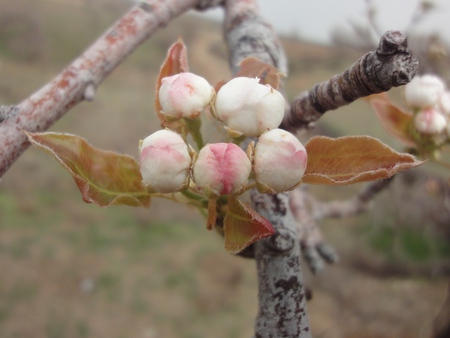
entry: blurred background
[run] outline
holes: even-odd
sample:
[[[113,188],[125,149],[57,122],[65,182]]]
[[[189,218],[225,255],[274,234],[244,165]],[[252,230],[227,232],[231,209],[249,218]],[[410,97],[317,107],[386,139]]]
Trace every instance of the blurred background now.
[[[251,337],[257,308],[257,284],[254,262],[227,254],[219,235],[205,230],[205,222],[196,210],[155,199],[150,209],[115,207],[104,209],[83,203],[73,180],[56,161],[34,148],[30,148],[3,177],[0,184],[0,337],[225,337]],[[371,212],[356,217],[322,222],[322,229],[329,243],[335,247],[342,259],[314,277],[305,266],[306,283],[313,293],[308,309],[314,337],[429,337],[432,323],[445,297],[450,267],[450,195],[448,183],[449,170],[428,163],[421,168],[400,175],[390,187],[376,198]],[[288,99],[344,70],[376,44],[380,32],[389,29],[406,29],[411,45],[422,59],[422,71],[439,73],[448,81],[449,59],[448,37],[438,22],[443,14],[449,17],[445,1],[436,1],[436,8],[427,8],[415,1],[340,1],[325,0],[310,2],[287,1],[261,1],[261,9],[278,31],[289,59],[290,75],[284,80]],[[226,47],[222,40],[220,9],[204,13],[189,13],[177,19],[146,42],[100,86],[95,101],[78,105],[52,127],[52,131],[79,134],[96,147],[137,156],[137,142],[160,127],[153,110],[154,91],[157,74],[169,46],[181,36],[188,48],[190,69],[213,83],[230,78]],[[133,3],[119,0],[74,1],[62,0],[0,0],[0,104],[17,104],[52,79],[122,15]],[[332,136],[367,134],[379,138],[399,151],[403,148],[384,131],[366,103],[358,101],[351,105],[326,114],[315,131]],[[321,200],[345,199],[362,189],[362,184],[346,187],[311,187],[311,191]],[[205,128],[206,140],[214,140],[217,128]],[[395,90],[391,94],[401,105],[401,90]]]

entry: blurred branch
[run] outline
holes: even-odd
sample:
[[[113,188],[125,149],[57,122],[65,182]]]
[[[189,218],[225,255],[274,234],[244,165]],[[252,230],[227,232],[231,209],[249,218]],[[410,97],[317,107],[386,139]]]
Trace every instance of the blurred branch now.
[[[28,147],[29,143],[23,131],[36,132],[43,131],[48,128],[74,106],[84,100],[90,100],[94,99],[96,87],[133,51],[159,28],[165,26],[174,18],[191,8],[198,6],[202,9],[220,4],[220,1],[178,0],[161,1],[157,0],[145,0],[136,5],[115,24],[88,49],[63,71],[41,89],[16,106],[0,106],[0,178]]]
[[[407,84],[415,76],[418,66],[418,60],[408,48],[406,36],[397,31],[388,31],[382,37],[377,49],[368,53],[362,57],[343,73],[335,76],[329,80],[319,84],[309,91],[301,93],[291,104],[291,109],[287,113],[281,127],[289,130],[293,130],[307,127],[311,123],[317,120],[326,112],[348,104],[359,98],[373,94],[387,91],[393,87]]]
[[[393,178],[375,181],[369,183],[356,195],[348,200],[338,201],[334,200],[329,202],[318,201],[312,194],[310,194],[306,185],[302,185],[290,193],[289,203],[290,207],[298,226],[298,239],[301,245],[303,256],[314,274],[322,270],[324,266],[323,261],[331,264],[337,261],[338,257],[335,251],[326,241],[319,227],[318,223],[321,219],[328,218],[339,218],[355,216],[368,210],[370,201],[380,192],[389,186]]]
[[[260,194],[254,189],[251,194],[253,207],[273,224],[276,231],[275,235],[267,239],[259,241],[254,244],[254,253],[256,261],[258,274],[258,289],[259,309],[255,325],[255,337],[304,338],[310,337],[309,325],[306,310],[306,300],[302,277],[300,261],[300,248],[297,238],[297,231],[293,217],[290,211],[288,195],[284,194],[270,195]],[[256,1],[248,0],[227,0],[225,4],[225,38],[228,45],[230,66],[234,73],[238,72],[240,62],[244,59],[251,56],[255,57],[278,68],[282,73],[287,73],[287,64],[284,52],[279,43],[271,26],[260,16]]]

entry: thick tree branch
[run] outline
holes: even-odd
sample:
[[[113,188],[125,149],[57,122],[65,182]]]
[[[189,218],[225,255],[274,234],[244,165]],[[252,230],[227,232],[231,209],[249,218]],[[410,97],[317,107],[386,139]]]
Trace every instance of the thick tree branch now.
[[[406,36],[397,31],[388,31],[381,38],[377,49],[368,53],[361,58],[342,74],[336,75],[328,81],[318,84],[308,92],[303,92],[292,102],[290,111],[286,114],[282,127],[288,130],[293,130],[307,127],[312,122],[316,121],[326,112],[348,104],[359,98],[373,94],[387,91],[393,87],[404,85],[411,81],[418,69],[418,58],[408,49]]]
[[[135,6],[78,58],[49,83],[18,105],[0,108],[0,178],[29,145],[28,141],[23,131],[37,132],[46,130],[72,107],[84,100],[90,100],[94,98],[96,88],[112,71],[119,64],[146,39],[155,32],[158,28],[163,27],[172,19],[198,4],[199,0],[169,0],[165,1],[153,0],[145,0]],[[209,2],[203,1],[203,8],[208,6]]]
[[[302,277],[300,261],[300,247],[297,238],[297,229],[289,207],[287,194],[269,195],[263,195],[253,190],[252,195],[252,206],[273,224],[276,234],[270,238],[256,242],[253,247],[258,271],[258,287],[259,309],[255,327],[255,337],[260,338],[266,337],[279,338],[310,338],[309,325],[306,310],[306,300]],[[225,22],[225,37],[228,45],[230,65],[234,73],[238,72],[239,64],[244,58],[253,56],[276,67],[283,73],[287,73],[287,62],[283,51],[271,27],[259,14],[255,0],[227,0],[225,6],[226,11]]]
[[[310,337],[309,327],[306,309],[306,300],[300,263],[300,247],[297,237],[297,231],[294,220],[289,207],[288,193],[274,195],[260,194],[253,190],[252,195],[253,208],[271,222],[276,230],[276,234],[267,239],[255,243],[255,257],[257,264],[259,288],[258,292],[259,304],[259,312],[256,320],[255,331],[255,338],[270,337],[276,338]]]

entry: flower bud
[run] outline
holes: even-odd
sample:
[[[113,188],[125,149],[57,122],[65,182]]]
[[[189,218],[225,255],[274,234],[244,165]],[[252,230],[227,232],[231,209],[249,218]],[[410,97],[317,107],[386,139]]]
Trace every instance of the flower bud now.
[[[262,193],[276,193],[291,190],[300,183],[306,169],[307,163],[307,156],[306,149],[295,136],[288,132],[280,129],[275,129],[261,135],[255,147],[254,154],[254,165],[253,169],[258,190]]]
[[[221,195],[237,193],[247,183],[251,170],[251,163],[245,152],[238,146],[232,143],[216,143],[214,144],[208,144],[201,149],[195,162],[193,168],[193,178],[195,183],[200,190],[203,190],[208,197],[217,197]]]
[[[443,113],[448,116],[450,116],[450,93],[449,91],[445,91],[441,96],[438,102],[437,108]]]
[[[438,103],[445,90],[445,86],[443,82],[439,77],[432,75],[425,75],[421,76],[417,76],[409,83],[405,87],[405,98],[407,105],[413,108],[419,109],[428,108],[433,106]]]
[[[170,193],[179,191],[187,187],[189,183],[189,171],[191,163],[191,157],[189,153],[188,147],[182,137],[178,134],[172,131],[166,129],[157,131],[141,141],[139,149],[140,155],[140,169],[144,185],[148,186],[156,192],[163,193]]]
[[[425,110],[424,110],[417,113],[414,118],[414,125],[417,131],[423,134],[434,135],[438,134],[442,132],[446,129],[447,125],[447,121],[443,115],[435,109],[430,108]]]
[[[276,128],[281,124],[284,114],[285,101],[281,93],[274,89],[269,85],[261,85],[258,78],[238,77],[231,80],[219,89],[215,102],[215,117],[223,122],[232,136],[239,136],[243,134],[249,136],[256,137],[269,130]]]
[[[199,114],[211,101],[213,96],[214,90],[205,79],[192,73],[186,72],[163,78],[161,86],[158,94],[163,113],[168,116],[174,118],[196,118]]]

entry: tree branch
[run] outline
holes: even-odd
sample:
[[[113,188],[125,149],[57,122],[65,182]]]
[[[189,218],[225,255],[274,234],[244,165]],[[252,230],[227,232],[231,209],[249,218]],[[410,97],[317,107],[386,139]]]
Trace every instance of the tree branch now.
[[[90,100],[94,98],[96,88],[126,57],[159,28],[165,26],[172,19],[198,4],[200,0],[168,0],[163,2],[158,0],[145,0],[136,5],[77,59],[44,87],[16,106],[4,106],[0,108],[0,178],[29,145],[27,138],[23,131],[37,132],[46,130],[72,107],[84,100]],[[212,4],[203,0],[202,9]]]
[[[267,337],[288,338],[310,338],[309,325],[306,310],[306,300],[302,277],[300,261],[300,248],[297,238],[297,231],[294,219],[290,211],[288,198],[287,194],[269,195],[263,195],[254,190],[251,195],[253,207],[273,224],[276,234],[267,239],[256,242],[253,246],[258,272],[258,289],[259,309],[255,325],[255,338]],[[240,62],[247,57],[253,56],[276,67],[283,73],[287,73],[287,64],[284,52],[276,37],[272,28],[259,14],[255,0],[227,0],[225,6],[226,11],[225,20],[225,38],[228,45],[230,66],[235,74],[238,70]]]
[[[342,74],[336,75],[328,81],[318,84],[308,92],[303,92],[292,102],[290,110],[286,115],[281,127],[289,130],[293,130],[307,127],[312,122],[316,121],[326,112],[348,104],[359,98],[373,94],[387,91],[391,88],[406,84],[412,80],[418,70],[418,61],[415,55],[408,49],[406,37],[399,31],[388,31],[381,38],[377,49],[368,53],[361,58]]]

